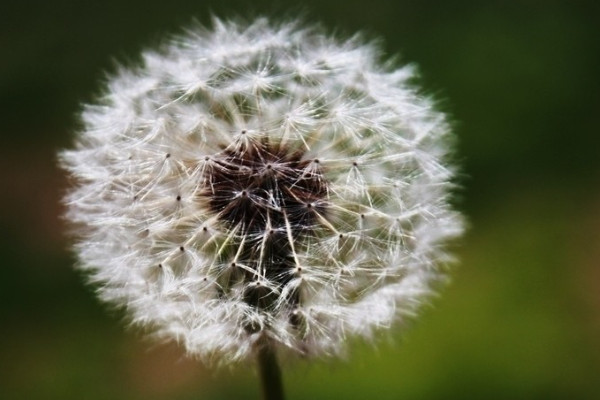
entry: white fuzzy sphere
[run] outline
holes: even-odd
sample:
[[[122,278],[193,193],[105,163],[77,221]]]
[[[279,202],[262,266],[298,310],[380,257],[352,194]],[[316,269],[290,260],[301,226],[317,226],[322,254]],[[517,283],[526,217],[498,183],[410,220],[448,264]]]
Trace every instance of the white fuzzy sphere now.
[[[160,338],[181,342],[191,355],[228,361],[244,359],[256,352],[256,343],[266,339],[279,346],[306,355],[336,354],[343,350],[346,336],[370,336],[377,330],[414,313],[423,299],[432,293],[431,285],[443,275],[439,269],[449,258],[444,249],[445,241],[462,233],[461,217],[448,204],[453,173],[446,163],[450,132],[444,117],[407,82],[415,75],[410,67],[396,69],[389,63],[380,66],[378,48],[355,37],[344,42],[292,23],[272,25],[262,18],[249,25],[214,20],[213,30],[196,29],[158,50],[144,53],[141,67],[121,70],[109,80],[104,95],[82,113],[83,129],[79,132],[75,148],[61,153],[61,163],[75,182],[67,197],[67,217],[76,227],[79,267],[87,272],[103,300],[126,308],[134,323],[145,326]]]

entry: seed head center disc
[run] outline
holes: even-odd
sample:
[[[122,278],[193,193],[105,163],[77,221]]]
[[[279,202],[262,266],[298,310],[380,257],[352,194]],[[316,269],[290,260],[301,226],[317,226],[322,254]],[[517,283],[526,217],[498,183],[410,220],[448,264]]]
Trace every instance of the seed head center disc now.
[[[327,187],[318,161],[307,159],[302,151],[293,151],[287,146],[264,140],[247,140],[243,144],[235,143],[213,158],[211,167],[204,178],[206,185],[202,195],[207,199],[210,211],[215,215],[231,239],[229,244],[234,262],[224,260],[223,264],[235,269],[224,276],[220,284],[227,296],[227,290],[241,283],[245,286],[243,297],[245,302],[259,309],[270,310],[277,304],[282,304],[277,294],[302,270],[294,253],[303,242],[316,232],[319,224],[319,215],[323,216],[326,212]],[[299,292],[295,288],[290,290],[286,300],[287,308],[295,308],[301,300]],[[245,328],[252,332],[259,328],[249,323]]]
[[[229,228],[235,228],[240,235],[253,236],[279,232],[291,231],[293,239],[297,239],[301,235],[313,231],[318,220],[317,214],[326,212],[325,200],[327,193],[327,187],[318,163],[313,160],[305,160],[303,152],[290,150],[286,145],[270,143],[267,139],[246,141],[243,145],[237,144],[226,149],[214,158],[212,167],[205,178],[207,185],[202,195],[207,198],[211,212]]]

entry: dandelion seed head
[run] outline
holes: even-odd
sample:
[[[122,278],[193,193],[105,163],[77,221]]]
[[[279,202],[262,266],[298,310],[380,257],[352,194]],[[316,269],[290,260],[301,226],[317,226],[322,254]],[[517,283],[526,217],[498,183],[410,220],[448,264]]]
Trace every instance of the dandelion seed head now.
[[[413,315],[443,274],[440,267],[450,259],[444,244],[462,232],[461,218],[448,204],[454,170],[447,162],[451,132],[443,114],[436,112],[431,101],[408,83],[414,75],[413,67],[396,68],[379,60],[377,47],[356,37],[342,41],[296,23],[273,25],[262,19],[247,25],[214,19],[212,29],[193,29],[156,51],[147,51],[139,68],[122,69],[109,79],[104,95],[82,113],[83,126],[74,148],[61,152],[61,163],[75,182],[66,198],[68,219],[76,226],[78,267],[87,272],[103,300],[125,308],[134,323],[147,327],[159,338],[180,342],[190,354],[204,359],[243,360],[255,352],[257,342],[265,337],[280,347],[305,355],[331,355],[341,353],[347,336],[371,337],[374,332]]]

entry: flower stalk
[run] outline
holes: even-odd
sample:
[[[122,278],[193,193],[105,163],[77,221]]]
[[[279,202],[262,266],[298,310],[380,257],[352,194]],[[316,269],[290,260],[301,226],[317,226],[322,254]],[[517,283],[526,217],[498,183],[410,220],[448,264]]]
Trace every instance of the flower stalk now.
[[[276,352],[272,345],[266,339],[263,344],[259,347],[257,355],[259,372],[262,390],[263,400],[284,400],[284,394],[281,370],[277,359]]]

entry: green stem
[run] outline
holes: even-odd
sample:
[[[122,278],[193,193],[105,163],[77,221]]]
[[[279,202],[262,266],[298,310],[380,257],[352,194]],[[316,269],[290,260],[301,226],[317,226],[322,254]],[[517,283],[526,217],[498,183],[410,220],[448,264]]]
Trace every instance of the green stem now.
[[[263,400],[284,400],[283,388],[281,371],[277,361],[277,359],[275,351],[269,342],[266,341],[259,346],[258,353],[259,372],[262,386]]]

